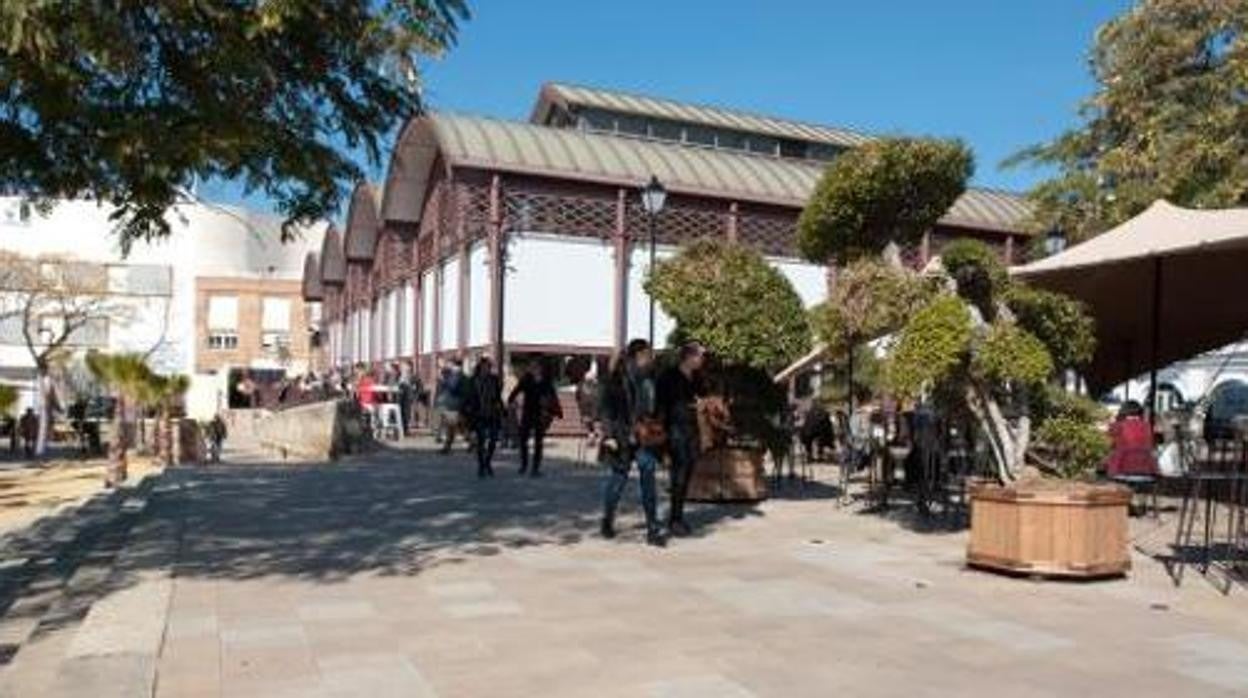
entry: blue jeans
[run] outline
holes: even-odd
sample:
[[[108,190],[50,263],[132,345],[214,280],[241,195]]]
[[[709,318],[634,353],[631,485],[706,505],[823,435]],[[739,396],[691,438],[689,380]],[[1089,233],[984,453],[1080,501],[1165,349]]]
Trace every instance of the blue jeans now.
[[[608,459],[609,468],[604,490],[604,517],[609,521],[613,520],[623,491],[627,483],[632,461],[635,457],[639,474],[642,505],[645,515],[647,530],[652,533],[658,533],[656,480],[655,475],[659,456],[651,449],[639,448],[631,458],[627,451]]]

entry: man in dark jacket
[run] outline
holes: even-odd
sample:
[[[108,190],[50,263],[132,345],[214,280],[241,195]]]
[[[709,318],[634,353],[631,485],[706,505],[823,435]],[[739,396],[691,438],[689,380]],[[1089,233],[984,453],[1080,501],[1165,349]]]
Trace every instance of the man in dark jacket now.
[[[690,342],[680,348],[677,365],[670,367],[659,376],[656,388],[657,413],[666,428],[668,451],[671,461],[669,532],[675,536],[689,535],[690,529],[684,518],[684,506],[693,469],[698,454],[697,375],[704,363],[705,348],[697,342]]]
[[[641,495],[647,530],[647,543],[661,547],[665,542],[658,523],[655,472],[658,461],[657,445],[640,443],[637,424],[654,414],[654,386],[651,374],[653,351],[645,339],[634,339],[628,345],[624,356],[617,360],[600,391],[599,414],[603,424],[602,454],[609,468],[604,493],[604,513],[601,525],[602,535],[607,539],[615,536],[614,521],[620,498],[626,484],[632,461],[636,460],[639,472]]]
[[[563,415],[553,383],[547,375],[540,359],[535,359],[529,363],[524,375],[508,397],[508,404],[513,407],[519,398],[523,397],[520,414],[519,440],[521,462],[520,475],[531,473],[531,477],[539,477],[543,453],[544,438],[553,420]],[[531,461],[529,447],[530,439],[533,447]]]
[[[504,409],[501,395],[502,391],[501,380],[494,370],[491,359],[482,357],[478,362],[471,378],[467,398],[464,405],[465,415],[475,432],[476,441],[479,478],[493,477],[492,460],[497,447]]]

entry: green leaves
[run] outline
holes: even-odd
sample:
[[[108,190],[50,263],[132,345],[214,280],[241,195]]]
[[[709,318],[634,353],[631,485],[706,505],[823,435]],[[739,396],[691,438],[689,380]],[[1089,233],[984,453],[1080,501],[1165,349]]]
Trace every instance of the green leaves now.
[[[951,242],[940,251],[941,265],[955,282],[959,295],[974,304],[987,319],[992,319],[996,313],[995,302],[998,294],[1009,282],[1008,274],[998,255],[986,244],[981,241],[970,239],[958,239]]]
[[[956,296],[942,294],[917,312],[905,326],[887,364],[887,382],[898,396],[913,399],[951,377],[962,366],[969,351],[973,333],[971,318],[963,302]]]
[[[1036,430],[1037,445],[1051,456],[1053,466],[1058,476],[1067,479],[1077,479],[1090,476],[1109,454],[1111,445],[1109,438],[1092,423],[1070,417],[1062,416],[1048,419],[1042,422]]]
[[[1092,359],[1096,341],[1094,321],[1087,315],[1081,303],[1064,295],[1038,289],[1016,283],[1011,285],[1004,295],[1004,302],[1014,314],[1018,324],[1040,340],[1050,353],[1054,364],[1060,368],[1080,368]]]
[[[1091,51],[1091,67],[1098,88],[1082,105],[1083,124],[1050,142],[1024,150],[1005,163],[1056,166],[1060,173],[1029,193],[1036,206],[1036,223],[1044,227],[1059,226],[1075,241],[1096,235],[1139,213],[1158,198],[1196,208],[1241,206],[1248,202],[1248,102],[1244,97],[1248,82],[1248,3],[1219,0],[1144,0],[1101,28]]]
[[[414,79],[418,62],[441,53],[454,42],[457,23],[468,15],[464,0],[247,0],[229,3],[190,3],[180,0],[92,3],[25,0],[0,4],[0,188],[21,191],[39,199],[86,195],[117,206],[123,245],[168,233],[165,211],[195,182],[216,178],[238,179],[248,192],[263,192],[292,223],[309,223],[332,215],[348,187],[364,175],[350,151],[361,150],[372,163],[379,163],[387,134],[423,107]]]
[[[1035,337],[1011,323],[999,321],[990,325],[976,344],[971,361],[971,372],[978,378],[991,384],[1012,383],[1027,386],[1039,386],[1053,374],[1054,369],[1052,361],[1043,344]]]
[[[830,164],[798,222],[798,243],[803,255],[811,261],[823,263],[833,258],[843,262],[878,253],[890,242],[905,245],[914,243],[943,216],[963,192],[974,168],[972,155],[964,144],[955,140],[893,138],[873,141],[844,153]]]
[[[660,263],[646,283],[646,291],[653,294],[662,307],[675,321],[679,338],[697,340],[708,346],[727,363],[774,370],[790,363],[809,350],[811,333],[801,299],[783,275],[772,267],[756,252],[743,246],[703,241],[687,247],[671,259]]]
[[[934,294],[934,289],[928,280],[874,259],[862,258],[837,271],[836,282],[829,299],[812,310],[812,319],[818,336],[836,353],[843,354],[849,347],[884,336],[900,329],[915,311],[924,306]]]

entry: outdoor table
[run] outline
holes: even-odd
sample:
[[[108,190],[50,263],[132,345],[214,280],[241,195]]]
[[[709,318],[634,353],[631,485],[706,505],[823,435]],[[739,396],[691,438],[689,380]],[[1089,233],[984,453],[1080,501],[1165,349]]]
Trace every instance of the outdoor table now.
[[[1169,571],[1176,586],[1181,582],[1182,573],[1194,551],[1198,552],[1201,573],[1206,576],[1214,563],[1214,551],[1218,544],[1216,526],[1219,507],[1225,506],[1227,515],[1225,546],[1226,554],[1222,561],[1228,572],[1233,572],[1248,546],[1245,528],[1245,510],[1248,504],[1248,471],[1241,449],[1240,458],[1233,460],[1218,458],[1203,461],[1182,476],[1186,486],[1177,524],[1174,547],[1176,558]],[[1196,518],[1203,508],[1203,526],[1198,538],[1196,531]],[[1218,502],[1220,493],[1225,493],[1225,502]],[[1228,455],[1223,449],[1222,456]]]

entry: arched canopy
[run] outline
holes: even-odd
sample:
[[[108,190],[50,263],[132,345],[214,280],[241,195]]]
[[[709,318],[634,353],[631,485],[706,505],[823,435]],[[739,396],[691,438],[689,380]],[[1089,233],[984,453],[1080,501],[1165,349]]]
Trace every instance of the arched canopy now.
[[[344,247],[346,261],[367,261],[373,258],[381,220],[379,215],[380,197],[376,185],[362,181],[354,188],[347,214]]]
[[[343,244],[341,235],[335,227],[330,226],[324,236],[320,258],[320,277],[322,286],[329,285],[341,286],[346,280],[346,262],[343,250]]]
[[[423,209],[424,199],[442,144],[435,120],[441,117],[423,116],[409,120],[403,129],[392,154],[381,198],[380,211],[381,220],[418,225]]]
[[[826,169],[824,163],[769,157],[569,129],[461,115],[433,114],[412,119],[404,128],[393,154],[382,195],[381,216],[385,221],[419,224],[425,195],[439,160],[449,167],[474,168],[637,188],[656,175],[670,191],[688,195],[802,208]],[[1026,234],[1029,206],[1019,197],[989,190],[968,189],[942,218],[941,224]]]
[[[321,276],[321,267],[319,257],[316,252],[310,251],[305,256],[302,278],[302,296],[305,301],[323,301],[324,291]]]

